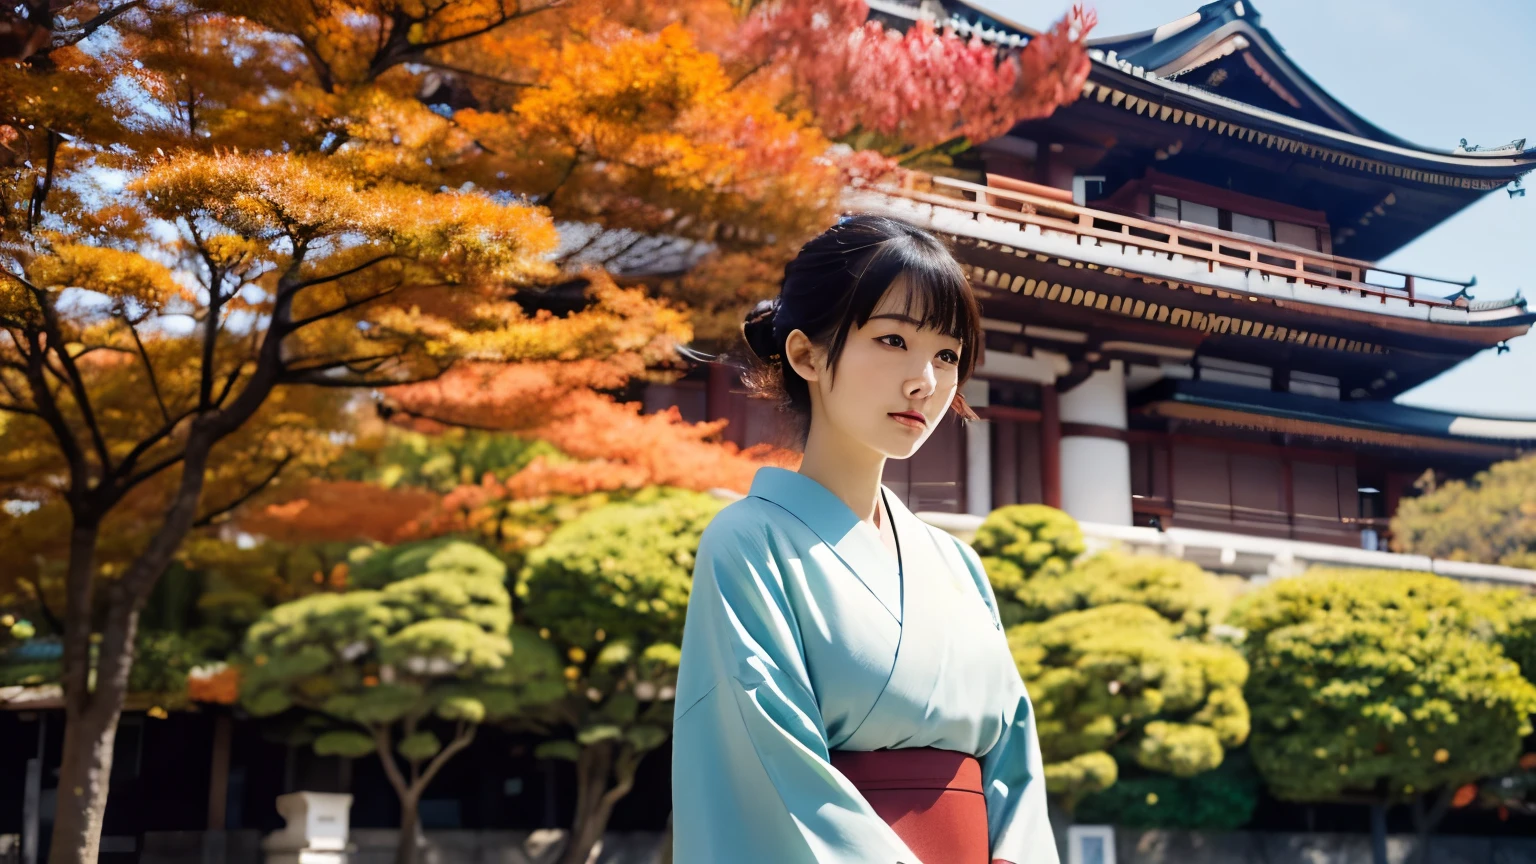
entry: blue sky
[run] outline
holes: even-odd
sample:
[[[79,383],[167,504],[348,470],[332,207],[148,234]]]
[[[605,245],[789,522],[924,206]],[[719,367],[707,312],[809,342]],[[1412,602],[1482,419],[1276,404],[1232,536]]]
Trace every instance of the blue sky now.
[[[1295,62],[1337,98],[1378,126],[1423,146],[1450,149],[1464,136],[1470,143],[1493,147],[1524,136],[1536,147],[1536,51],[1529,42],[1536,31],[1536,1],[1515,0],[1250,0],[1266,26]],[[1477,275],[1476,298],[1482,300],[1511,296],[1519,288],[1536,309],[1536,176],[1526,177],[1527,197],[1510,199],[1502,190],[1494,192],[1382,262],[1385,266],[1453,278]],[[1536,336],[1536,332],[1513,341],[1507,354],[1486,351],[1399,399],[1409,404],[1472,413],[1536,418]],[[1198,0],[1098,0],[1099,37],[1146,30],[1186,15],[1203,4]],[[1046,26],[1067,8],[1063,0],[977,0],[1001,15],[1029,26]]]

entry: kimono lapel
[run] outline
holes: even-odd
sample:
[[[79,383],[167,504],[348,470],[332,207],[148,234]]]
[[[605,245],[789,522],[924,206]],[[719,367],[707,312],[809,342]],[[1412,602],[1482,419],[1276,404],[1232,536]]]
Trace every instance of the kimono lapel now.
[[[755,474],[749,495],[766,500],[786,510],[818,536],[846,568],[855,575],[899,623],[903,618],[899,564],[882,543],[877,530],[863,521],[836,495],[816,481],[797,472],[765,466]]]
[[[925,732],[928,717],[926,711],[911,711],[911,706],[935,707],[930,703],[938,689],[949,653],[944,649],[948,636],[946,628],[954,624],[949,611],[955,608],[954,578],[927,525],[912,515],[893,493],[883,489],[887,508],[897,535],[902,561],[901,602],[904,613],[901,635],[890,678],[864,723],[846,745],[850,749],[900,748],[906,741]]]

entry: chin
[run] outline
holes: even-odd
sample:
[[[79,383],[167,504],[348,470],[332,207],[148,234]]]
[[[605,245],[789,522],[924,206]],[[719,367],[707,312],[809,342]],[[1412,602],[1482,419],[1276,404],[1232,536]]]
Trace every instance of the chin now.
[[[918,452],[929,436],[925,434],[919,437],[898,441],[888,440],[880,443],[884,446],[877,446],[873,448],[885,455],[887,459],[902,460],[910,458]]]

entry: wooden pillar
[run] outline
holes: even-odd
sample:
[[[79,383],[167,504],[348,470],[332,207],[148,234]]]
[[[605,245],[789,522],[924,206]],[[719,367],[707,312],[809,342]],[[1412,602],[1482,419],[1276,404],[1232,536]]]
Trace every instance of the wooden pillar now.
[[[1043,385],[1041,389],[1041,405],[1040,468],[1042,499],[1047,506],[1060,508],[1062,503],[1061,492],[1061,422],[1058,392],[1054,385]]]
[[[735,383],[736,376],[734,370],[723,364],[714,363],[709,365],[705,394],[705,405],[706,419],[710,421],[725,419],[730,421],[723,432],[723,437],[727,440],[740,445],[742,441],[740,425],[732,416],[732,405],[733,401],[731,390]]]
[[[223,831],[226,825],[232,733],[232,720],[229,714],[221,712],[214,720],[214,736],[211,750],[207,818],[207,831]]]
[[[1296,521],[1293,462],[1290,458],[1282,455],[1282,479],[1283,487],[1282,491],[1287,525],[1287,537],[1295,538]]]
[[[46,753],[47,733],[47,712],[40,711],[35,714],[38,725],[37,742],[35,756],[27,761],[25,770],[20,861],[24,864],[37,864],[39,859],[41,815],[41,786]]]

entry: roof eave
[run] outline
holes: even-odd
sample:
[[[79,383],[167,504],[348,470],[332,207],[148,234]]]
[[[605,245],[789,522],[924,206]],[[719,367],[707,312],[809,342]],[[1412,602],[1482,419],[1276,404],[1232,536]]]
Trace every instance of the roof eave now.
[[[1390,162],[1406,167],[1481,179],[1507,178],[1507,182],[1536,168],[1536,147],[1506,153],[1498,150],[1465,153],[1414,146],[1408,147],[1385,143],[1319,126],[1242,103],[1146,72],[1137,73],[1128,61],[1114,62],[1103,54],[1092,61],[1089,84],[1113,88],[1126,87],[1157,94],[1182,107],[1220,116],[1221,123],[1240,119],[1245,126],[1269,133],[1283,132],[1307,143]]]

